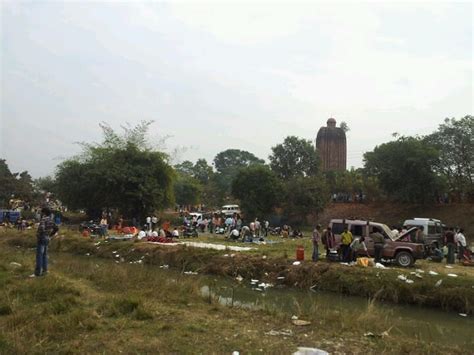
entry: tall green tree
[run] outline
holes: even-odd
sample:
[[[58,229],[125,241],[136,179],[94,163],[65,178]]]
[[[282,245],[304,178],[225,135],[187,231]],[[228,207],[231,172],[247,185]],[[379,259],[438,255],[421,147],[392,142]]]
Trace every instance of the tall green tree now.
[[[439,152],[439,158],[434,166],[436,171],[446,179],[449,190],[457,195],[460,200],[464,196],[469,195],[474,199],[474,117],[469,115],[459,119],[445,119],[444,123],[440,125],[437,131],[425,138],[426,142],[436,147]]]
[[[321,176],[301,177],[302,176],[291,179],[287,182],[285,186],[286,191],[284,203],[285,212],[290,219],[299,223],[304,223],[307,215],[316,215],[324,210],[325,207],[329,201],[330,196],[329,189],[324,178]]]
[[[146,134],[151,123],[142,123],[136,127],[126,128],[124,135],[119,135],[108,127],[103,125],[104,139],[102,143],[96,144],[83,144],[83,150],[80,156],[67,160],[58,166],[56,176],[58,198],[72,209],[85,209],[94,214],[103,209],[110,208],[116,208],[127,217],[142,217],[158,209],[164,208],[172,204],[174,200],[173,191],[174,172],[167,162],[167,156],[146,144]]]
[[[269,158],[271,168],[277,175],[279,177],[285,180],[291,179],[296,177],[313,176],[318,174],[320,162],[314,146],[311,141],[299,138],[295,136],[287,136],[283,143],[279,144],[272,148],[272,153]]]
[[[15,177],[10,170],[7,163],[5,159],[0,159],[0,206],[7,207],[12,194],[14,194],[15,190],[16,181]]]
[[[175,199],[176,203],[180,205],[195,205],[200,203],[203,186],[199,182],[199,181],[192,177],[184,175],[179,175],[174,185],[174,189]]]
[[[368,152],[364,154],[365,171],[369,175],[377,178],[383,191],[391,198],[406,202],[417,203],[424,203],[433,201],[435,197],[435,193],[438,188],[439,180],[433,169],[439,157],[438,150],[418,137],[401,137],[394,141],[382,144],[376,147],[372,152]]]
[[[282,184],[273,172],[267,166],[256,165],[241,169],[238,173],[232,184],[232,192],[233,196],[240,200],[241,207],[247,219],[252,219],[256,217],[262,218],[272,212],[273,208],[277,206],[282,198],[284,192]]]
[[[231,186],[240,169],[255,165],[264,165],[264,160],[258,158],[250,152],[236,149],[228,149],[219,153],[218,153],[214,159],[214,165],[216,172],[213,177],[213,186],[217,189],[217,193],[219,196],[219,200],[224,201],[228,200],[231,193]]]

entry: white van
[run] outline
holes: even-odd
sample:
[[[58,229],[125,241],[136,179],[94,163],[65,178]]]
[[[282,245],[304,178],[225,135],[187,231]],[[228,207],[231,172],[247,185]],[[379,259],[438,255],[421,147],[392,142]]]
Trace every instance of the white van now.
[[[233,213],[239,214],[241,213],[239,205],[223,205],[222,208],[221,213],[226,216],[232,216],[235,214]]]
[[[412,227],[423,227],[423,231],[426,237],[425,244],[429,245],[437,242],[440,247],[444,244],[444,240],[443,236],[444,234],[443,227],[443,223],[439,219],[429,218],[415,218],[409,219],[404,221],[403,225],[408,229]]]

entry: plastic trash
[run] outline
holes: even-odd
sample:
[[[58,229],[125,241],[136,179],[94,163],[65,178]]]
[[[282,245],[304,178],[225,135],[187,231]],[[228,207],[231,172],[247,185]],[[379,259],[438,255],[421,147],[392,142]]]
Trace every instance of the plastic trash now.
[[[299,265],[302,263],[299,261],[295,261],[294,260],[293,265]]]
[[[445,268],[452,269],[453,269],[453,266],[447,265],[446,264]]]
[[[448,273],[447,276],[452,277],[458,277],[458,275],[456,274]]]
[[[279,280],[283,280],[286,278],[283,276],[281,276],[276,278]]]
[[[463,317],[467,317],[467,314],[463,313],[459,313],[459,315]]]
[[[406,279],[406,281],[404,281],[408,284],[413,284],[414,282],[414,281],[410,279]]]
[[[431,271],[430,269],[429,274],[434,276],[439,275],[437,272],[433,271]]]
[[[415,276],[416,277],[420,279],[421,279],[424,277],[418,273],[416,273]]]
[[[424,271],[420,269],[416,269],[416,272],[422,274],[420,273],[424,273]]]
[[[386,266],[382,265],[384,264],[379,263],[375,263],[375,268],[382,269],[386,269]]]
[[[10,266],[17,267],[21,267],[23,266],[19,263],[15,262],[10,262]]]
[[[243,281],[243,277],[240,275],[239,274],[236,278],[236,280],[240,282]]]
[[[401,280],[402,281],[406,281],[407,280],[406,276],[402,275],[398,275],[397,279]]]
[[[295,315],[294,315],[290,318],[293,320],[297,320],[299,318]]]
[[[292,320],[292,324],[296,325],[297,326],[306,326],[312,324],[310,323],[312,322],[303,320],[297,319],[296,320]]]
[[[329,353],[323,350],[315,348],[303,347],[298,347],[298,350],[292,354],[295,355],[329,355]]]
[[[116,254],[118,252],[116,251],[112,251],[113,254]]]
[[[435,287],[439,287],[442,283],[443,280],[441,279],[436,282]]]

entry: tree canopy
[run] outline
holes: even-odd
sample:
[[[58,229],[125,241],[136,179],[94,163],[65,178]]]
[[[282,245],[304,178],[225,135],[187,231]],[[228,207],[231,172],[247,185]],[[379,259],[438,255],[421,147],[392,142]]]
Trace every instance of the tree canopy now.
[[[314,176],[318,173],[320,162],[316,151],[311,141],[296,137],[297,136],[287,136],[283,143],[279,144],[272,148],[272,153],[269,158],[271,168],[277,175],[279,177],[286,180],[297,177]]]
[[[241,207],[248,219],[252,219],[256,217],[262,218],[268,214],[276,207],[283,196],[283,189],[282,185],[274,173],[267,166],[256,165],[241,169],[238,173],[232,184],[232,194],[240,200]]]
[[[31,202],[34,197],[34,192],[32,184],[32,179],[29,173],[25,171],[18,173],[12,173],[9,168],[8,165],[4,159],[0,159],[0,206],[8,207],[9,201],[12,197],[30,202]]]
[[[118,135],[107,126],[101,125],[104,132],[104,141],[99,144],[84,144],[82,154],[78,157],[67,160],[60,164],[57,169],[56,177],[58,197],[72,209],[86,209],[92,214],[96,214],[101,210],[114,207],[127,216],[132,217],[141,217],[157,209],[161,209],[170,205],[173,201],[173,187],[174,173],[172,167],[168,165],[165,153],[153,150],[146,142],[146,134],[150,123],[145,122],[136,127],[126,128],[124,135]]]
[[[376,147],[372,152],[364,153],[365,170],[368,175],[377,178],[383,190],[389,197],[406,202],[419,203],[430,202],[434,200],[436,191],[438,187],[438,179],[433,169],[439,157],[438,151],[433,146],[426,144],[420,137],[401,137],[394,141],[382,144]]]

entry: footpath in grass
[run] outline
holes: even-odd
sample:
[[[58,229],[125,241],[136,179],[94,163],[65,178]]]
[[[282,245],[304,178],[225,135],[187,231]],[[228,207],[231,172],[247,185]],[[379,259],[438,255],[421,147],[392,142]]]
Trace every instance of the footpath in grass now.
[[[217,300],[201,296],[199,277],[191,277],[175,272],[170,273],[156,268],[137,264],[121,263],[92,256],[88,257],[54,252],[51,257],[51,274],[40,278],[28,278],[34,259],[34,250],[1,244],[0,253],[0,353],[203,353],[231,354],[234,350],[243,353],[292,353],[300,346],[318,347],[332,353],[405,353],[410,354],[463,353],[465,349],[421,342],[407,337],[390,334],[390,319],[370,304],[356,317],[348,317],[335,311],[327,310],[315,318],[308,319],[312,324],[303,327],[294,325],[286,314],[275,311],[256,311],[218,305]],[[367,331],[373,332],[375,337],[364,337]]]

